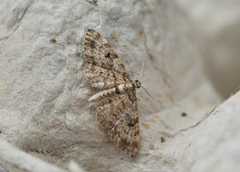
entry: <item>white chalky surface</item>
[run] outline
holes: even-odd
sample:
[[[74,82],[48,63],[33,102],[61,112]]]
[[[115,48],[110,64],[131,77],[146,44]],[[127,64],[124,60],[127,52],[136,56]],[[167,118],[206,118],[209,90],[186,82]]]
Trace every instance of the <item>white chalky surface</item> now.
[[[240,109],[238,105],[240,100],[239,93],[235,95],[218,107],[206,118],[196,125],[199,121],[217,105],[221,104],[221,98],[211,85],[204,72],[201,65],[203,57],[199,48],[202,44],[207,45],[203,40],[195,41],[200,37],[207,35],[207,26],[202,26],[198,23],[198,29],[195,28],[197,22],[201,22],[201,14],[214,7],[213,3],[206,3],[195,16],[185,1],[126,1],[92,0],[50,1],[2,0],[0,7],[0,129],[0,138],[4,139],[21,149],[51,164],[61,167],[67,168],[69,160],[74,160],[81,167],[87,171],[214,171],[236,171],[239,167],[239,151],[240,135],[238,134],[240,121],[239,115]],[[91,28],[97,31],[107,39],[122,60],[132,77],[137,79],[140,75],[142,62],[145,62],[141,84],[162,104],[154,102],[141,88],[137,93],[140,116],[140,148],[136,158],[129,158],[112,143],[107,133],[98,122],[88,100],[95,91],[91,88],[84,75],[85,63],[82,52],[82,39],[86,28]],[[233,24],[239,20],[228,22],[220,21],[218,31],[236,26]],[[211,13],[212,20],[221,13],[221,9]],[[209,21],[208,27],[216,29]],[[9,168],[1,163],[6,172]],[[226,8],[231,8],[234,4],[230,3]],[[211,34],[214,29],[208,29]],[[180,115],[186,113],[185,117]]]

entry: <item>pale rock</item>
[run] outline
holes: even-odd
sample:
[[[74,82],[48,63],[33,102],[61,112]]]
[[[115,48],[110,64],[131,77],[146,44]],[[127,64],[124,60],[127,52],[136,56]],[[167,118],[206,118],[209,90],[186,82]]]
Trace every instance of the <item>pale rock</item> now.
[[[87,171],[221,171],[237,171],[240,157],[238,146],[240,142],[239,128],[240,120],[239,115],[240,109],[238,105],[240,100],[239,93],[235,95],[211,112],[218,105],[222,102],[222,98],[213,86],[204,71],[203,64],[205,58],[201,50],[208,45],[208,40],[206,35],[210,35],[233,29],[239,21],[239,13],[235,10],[231,12],[232,19],[226,23],[226,19],[217,17],[223,12],[227,12],[238,8],[232,3],[224,7],[224,1],[197,1],[191,6],[189,0],[179,1],[150,0],[146,1],[73,0],[69,1],[51,1],[2,0],[0,7],[0,79],[0,138],[4,139],[26,152],[35,156],[48,163],[67,169],[69,161],[73,160],[83,169]],[[141,81],[144,87],[160,102],[156,103],[141,88],[137,93],[140,116],[140,134],[141,138],[139,152],[135,158],[130,158],[122,152],[111,142],[106,130],[98,123],[94,111],[90,110],[93,104],[87,101],[95,92],[90,86],[84,75],[85,63],[82,52],[82,38],[87,27],[96,30],[107,39],[120,57],[134,80],[139,79],[142,63],[145,62]],[[231,49],[231,44],[224,44],[230,55],[238,52],[237,49]],[[203,52],[207,54],[214,54],[217,50],[209,47]],[[8,162],[10,165],[3,167],[7,172],[14,163]],[[204,20],[204,14],[210,15],[209,23]],[[211,39],[215,47],[220,47],[217,40]],[[215,7],[215,3],[222,5],[222,9]],[[6,157],[2,157],[1,163],[6,162]],[[79,169],[73,164],[72,171]]]

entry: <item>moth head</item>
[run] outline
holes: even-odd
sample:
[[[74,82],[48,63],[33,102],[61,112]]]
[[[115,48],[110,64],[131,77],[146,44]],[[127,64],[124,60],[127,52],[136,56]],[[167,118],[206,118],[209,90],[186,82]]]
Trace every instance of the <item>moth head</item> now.
[[[141,86],[141,82],[140,82],[137,80],[135,80],[134,84],[136,88],[140,88]]]

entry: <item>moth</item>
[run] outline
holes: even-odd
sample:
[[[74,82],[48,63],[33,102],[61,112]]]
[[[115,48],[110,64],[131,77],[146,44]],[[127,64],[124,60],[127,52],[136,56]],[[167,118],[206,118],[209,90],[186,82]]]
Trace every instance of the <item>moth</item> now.
[[[116,146],[126,153],[129,157],[134,157],[138,151],[139,147],[139,142],[140,138],[139,133],[139,116],[137,100],[136,95],[136,89],[141,87],[141,84],[138,80],[132,81],[124,65],[121,60],[105,38],[97,32],[91,29],[87,29],[84,36],[83,43],[84,50],[83,51],[84,57],[86,61],[85,75],[92,87],[96,88],[99,92],[90,97],[88,101],[93,102],[99,102],[95,107],[96,115],[99,122],[108,132],[112,141],[116,144]]]

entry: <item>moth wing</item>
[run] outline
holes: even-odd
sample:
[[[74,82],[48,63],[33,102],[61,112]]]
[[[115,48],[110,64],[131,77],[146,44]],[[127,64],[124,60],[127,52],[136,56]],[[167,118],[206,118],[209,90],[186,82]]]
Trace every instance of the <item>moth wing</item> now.
[[[87,62],[87,66],[85,72],[86,77],[88,78],[93,87],[97,87],[98,83],[99,83],[101,89],[103,83],[107,86],[107,82],[111,84],[112,83],[123,83],[130,82],[130,77],[124,65],[121,60],[112,48],[106,39],[97,32],[91,29],[87,29],[85,33],[84,39],[83,41],[84,51],[84,56]]]
[[[109,133],[111,138],[118,148],[125,152],[128,156],[133,157],[136,155],[137,151],[138,151],[140,138],[139,133],[139,116],[137,102],[136,94],[134,93],[130,93],[125,103],[125,111],[112,129]]]
[[[130,92],[132,93],[122,95],[118,97],[115,97],[107,99],[98,105],[97,110],[97,117],[98,121],[102,124],[102,126],[108,130],[111,138],[118,148],[119,148],[123,151],[129,156],[131,157],[135,156],[138,150],[139,146],[139,118],[137,102],[136,93],[134,92]]]

